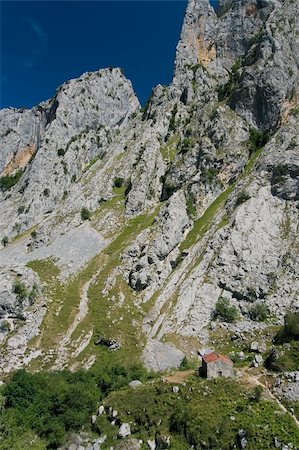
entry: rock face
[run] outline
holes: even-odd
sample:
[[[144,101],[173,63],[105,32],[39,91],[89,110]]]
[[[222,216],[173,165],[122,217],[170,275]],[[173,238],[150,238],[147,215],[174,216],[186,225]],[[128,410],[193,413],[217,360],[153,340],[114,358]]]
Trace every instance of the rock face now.
[[[209,341],[209,332],[217,301],[223,296],[237,310],[241,327],[250,327],[253,309],[261,306],[279,322],[287,310],[299,308],[298,208],[299,190],[299,5],[291,0],[221,0],[216,10],[205,0],[189,0],[177,50],[173,82],[168,87],[156,86],[146,107],[141,109],[130,83],[119,69],[104,69],[64,83],[52,98],[30,110],[3,109],[0,113],[0,197],[1,205],[0,228],[0,284],[1,342],[6,356],[1,362],[1,371],[10,371],[10,354],[22,366],[38,356],[41,367],[46,363],[54,368],[57,354],[71,367],[91,366],[96,359],[94,344],[100,340],[118,343],[119,355],[133,350],[147,367],[163,370],[179,365],[188,349],[181,339]],[[20,275],[29,291],[35,282],[39,293],[33,303],[16,298],[12,285]],[[58,332],[46,338],[47,328],[40,325],[44,321]],[[18,313],[25,317],[24,326],[14,326]],[[79,308],[78,321],[72,319],[74,308]]]

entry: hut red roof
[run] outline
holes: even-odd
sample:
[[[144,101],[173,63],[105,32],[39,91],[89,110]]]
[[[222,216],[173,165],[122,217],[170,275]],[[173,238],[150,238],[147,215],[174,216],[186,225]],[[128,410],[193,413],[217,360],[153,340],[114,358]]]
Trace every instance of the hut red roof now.
[[[211,352],[211,353],[204,355],[202,359],[208,364],[214,362],[218,360],[221,360],[225,362],[233,364],[233,363],[230,358],[229,358],[224,355],[219,354],[215,352]]]

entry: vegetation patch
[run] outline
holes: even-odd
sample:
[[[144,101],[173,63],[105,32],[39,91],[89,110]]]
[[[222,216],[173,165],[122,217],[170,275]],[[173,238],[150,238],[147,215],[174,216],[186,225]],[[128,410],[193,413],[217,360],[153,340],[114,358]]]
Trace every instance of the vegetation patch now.
[[[196,449],[224,449],[239,448],[238,432],[242,428],[246,434],[247,446],[248,450],[261,450],[272,449],[275,437],[281,442],[292,442],[293,446],[299,444],[299,432],[289,414],[282,414],[277,421],[278,407],[273,403],[261,399],[261,394],[254,389],[246,388],[234,380],[218,380],[208,382],[195,377],[179,386],[179,393],[174,393],[171,384],[158,382],[147,384],[136,389],[127,389],[111,393],[104,403],[107,411],[109,407],[118,411],[117,423],[130,423],[132,436],[145,441],[160,436],[170,436],[171,448],[180,450],[189,449],[191,445]],[[114,444],[117,431],[110,424],[109,415],[103,415],[97,422],[97,431],[108,435],[107,446]]]
[[[279,330],[274,339],[274,344],[277,344],[270,351],[265,362],[266,367],[272,370],[280,372],[291,371],[299,371],[299,313],[290,312],[286,314],[284,321],[284,327]]]
[[[249,315],[250,313],[250,318],[255,321],[264,321],[268,318],[269,314],[269,311],[267,305],[264,303],[256,303],[251,309]]]
[[[179,141],[179,137],[177,136],[172,136],[167,143],[167,145],[161,147],[161,151],[162,157],[164,161],[172,162],[174,159],[177,153],[177,146]]]
[[[217,213],[221,208],[236,184],[234,184],[221,193],[212,204],[208,207],[203,215],[193,223],[195,224],[188,234],[185,240],[181,243],[180,248],[181,253],[189,248],[196,242],[205,235],[205,234],[210,228]]]
[[[20,179],[23,173],[23,170],[18,170],[15,174],[11,175],[5,175],[1,177],[0,178],[0,189],[4,191],[11,189]]]
[[[236,308],[234,306],[230,305],[230,303],[228,299],[224,297],[220,297],[216,304],[215,311],[215,317],[226,322],[231,323],[236,321],[238,317],[238,313]]]
[[[85,207],[84,206],[81,210],[81,219],[84,220],[89,220],[91,216],[91,214],[90,210]]]
[[[55,449],[65,442],[68,434],[72,432],[79,432],[83,429],[90,432],[91,415],[96,413],[96,409],[100,401],[111,391],[127,386],[130,381],[137,379],[144,381],[152,377],[142,366],[137,364],[126,367],[119,365],[103,367],[99,370],[71,372],[67,370],[59,372],[42,372],[31,374],[23,370],[17,371],[6,384],[2,391],[2,418],[0,426],[1,440],[0,444],[1,450],[9,450],[16,449],[23,450],[28,448],[39,449]],[[30,436],[32,441],[26,445]],[[39,437],[34,439],[35,434]]]
[[[250,150],[250,154],[251,154],[262,148],[266,145],[269,140],[270,136],[268,132],[264,132],[254,128],[251,128],[249,132],[250,135],[249,140]]]
[[[186,202],[187,209],[187,213],[189,217],[189,218],[194,219],[194,216],[195,218],[197,212],[196,209],[196,197],[194,193],[192,192],[191,191],[188,195]]]
[[[238,195],[235,203],[235,207],[237,207],[244,203],[246,201],[250,199],[250,197],[248,193],[244,190],[242,190]]]

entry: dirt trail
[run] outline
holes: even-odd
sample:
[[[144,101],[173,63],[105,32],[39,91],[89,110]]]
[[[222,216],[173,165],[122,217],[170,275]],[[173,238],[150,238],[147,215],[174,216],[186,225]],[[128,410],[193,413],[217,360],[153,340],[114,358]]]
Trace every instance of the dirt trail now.
[[[246,369],[243,371],[243,375],[242,377],[243,379],[251,384],[261,386],[270,399],[276,402],[276,403],[282,411],[290,415],[296,424],[299,429],[299,421],[295,415],[290,412],[272,392],[270,388],[267,383],[263,383],[259,380],[259,376],[257,375],[250,375]]]
[[[178,384],[183,382],[193,374],[197,371],[193,370],[187,370],[185,371],[178,371],[171,374],[162,378],[163,380],[169,383],[178,383]]]
[[[84,319],[88,312],[88,301],[89,303],[88,295],[88,291],[91,285],[96,279],[101,269],[94,275],[94,276],[83,285],[80,298],[80,302],[78,306],[78,311],[73,321],[67,330],[63,338],[60,342],[59,347],[57,351],[57,357],[53,366],[53,370],[58,370],[62,368],[68,359],[68,351],[67,346],[69,346],[71,342],[71,337],[74,332],[79,324]],[[89,341],[91,340],[92,334],[89,329],[88,335],[90,336]],[[86,346],[84,344],[84,349]]]

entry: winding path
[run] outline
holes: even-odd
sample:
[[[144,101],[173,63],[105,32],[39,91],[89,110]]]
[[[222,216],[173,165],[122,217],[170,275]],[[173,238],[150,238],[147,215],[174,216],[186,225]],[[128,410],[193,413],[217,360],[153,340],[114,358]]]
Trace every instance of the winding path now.
[[[265,384],[260,381],[258,377],[259,376],[249,375],[247,371],[245,371],[244,373],[243,371],[243,376],[246,376],[246,380],[253,384],[261,386],[268,395],[279,407],[283,412],[289,414],[292,418],[299,429],[299,421],[295,415],[291,413],[271,391],[267,383]]]

